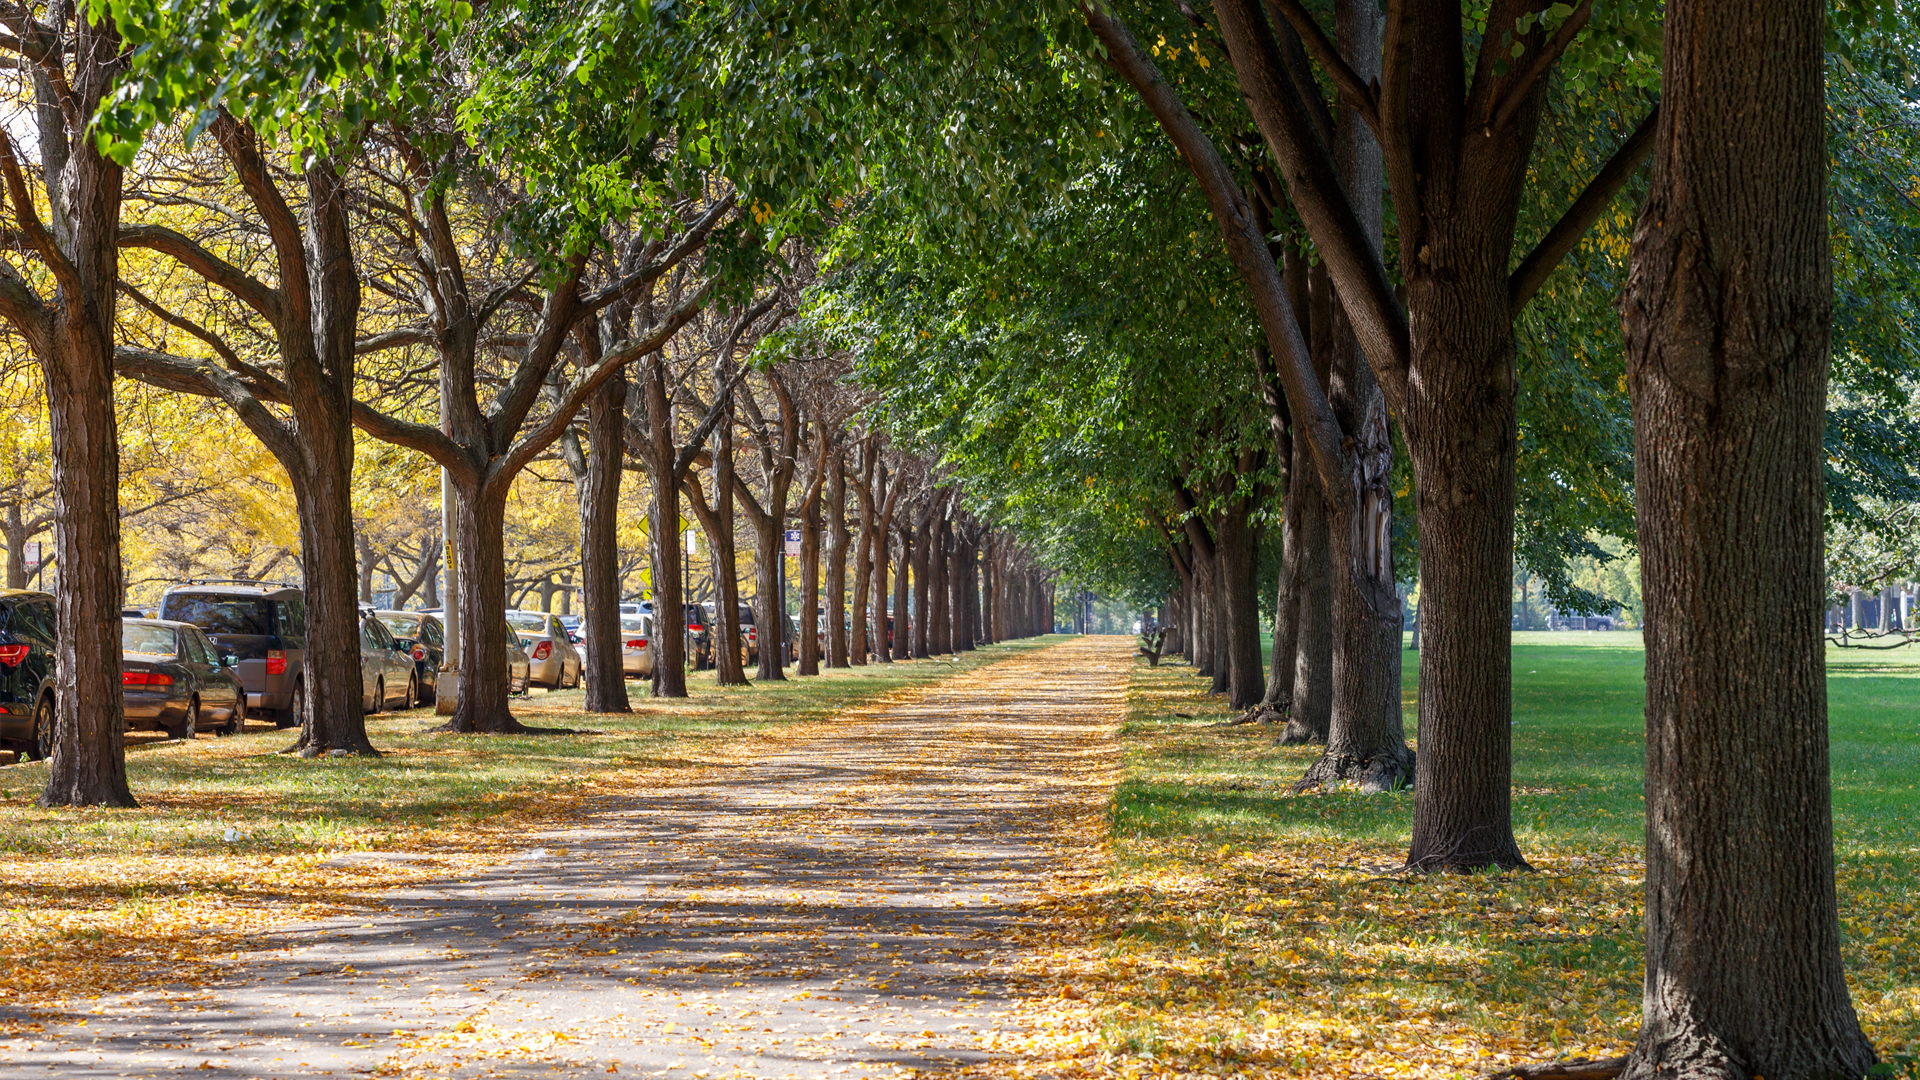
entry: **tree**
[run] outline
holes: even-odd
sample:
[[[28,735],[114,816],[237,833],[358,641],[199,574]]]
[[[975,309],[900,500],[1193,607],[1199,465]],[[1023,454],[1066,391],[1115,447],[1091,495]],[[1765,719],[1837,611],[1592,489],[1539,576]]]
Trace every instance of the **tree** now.
[[[52,6],[45,21],[23,3],[0,3],[0,22],[9,32],[0,47],[15,55],[33,89],[39,140],[39,197],[31,189],[11,131],[0,131],[0,173],[17,239],[9,242],[38,263],[36,274],[0,260],[0,316],[22,337],[42,368],[50,411],[58,622],[53,760],[40,804],[135,806],[125,772],[120,679],[121,541],[118,511],[119,451],[113,404],[113,341],[123,176],[121,164],[102,154],[87,127],[124,64],[120,34],[94,5]]]
[[[1636,430],[1635,480],[1647,628],[1647,961],[1643,1025],[1626,1077],[1862,1076],[1876,1059],[1853,1012],[1843,976],[1834,877],[1824,662],[1823,447],[1833,289],[1826,217],[1822,5],[1810,0],[1748,8],[1683,0],[1667,7],[1660,120],[1650,196],[1636,227],[1623,319]],[[1696,602],[1703,594],[1722,598],[1710,612]]]
[[[225,293],[266,324],[281,370],[248,361],[219,332],[170,310],[133,284],[124,286],[128,296],[157,322],[183,330],[192,344],[213,353],[218,363],[134,345],[121,346],[116,356],[121,372],[157,386],[220,399],[273,454],[291,479],[299,518],[307,627],[307,659],[284,723],[299,723],[302,734],[290,750],[309,757],[331,754],[375,755],[364,726],[352,495],[354,379],[362,284],[352,247],[341,161],[316,154],[299,174],[304,198],[298,209],[284,194],[257,130],[230,114],[221,114],[212,125],[215,138],[271,248],[274,284],[250,273],[192,237],[160,224],[137,224],[122,229],[120,244],[158,252]],[[270,401],[292,407],[286,419],[267,407]]]

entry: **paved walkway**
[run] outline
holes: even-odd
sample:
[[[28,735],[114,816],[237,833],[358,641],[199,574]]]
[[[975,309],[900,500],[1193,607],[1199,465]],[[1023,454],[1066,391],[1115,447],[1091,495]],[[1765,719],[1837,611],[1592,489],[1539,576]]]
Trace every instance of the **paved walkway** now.
[[[968,1065],[994,1072],[993,1035],[1007,1023],[1012,990],[991,972],[1043,878],[1076,852],[1060,846],[1062,819],[1099,811],[1112,781],[1113,733],[1123,710],[1131,641],[1084,638],[956,676],[903,703],[767,740],[769,751],[689,785],[618,801],[575,829],[539,835],[513,862],[472,879],[381,894],[388,911],[283,928],[209,995],[101,1002],[91,1022],[0,1045],[0,1067],[10,1076],[462,1076],[882,1076]]]

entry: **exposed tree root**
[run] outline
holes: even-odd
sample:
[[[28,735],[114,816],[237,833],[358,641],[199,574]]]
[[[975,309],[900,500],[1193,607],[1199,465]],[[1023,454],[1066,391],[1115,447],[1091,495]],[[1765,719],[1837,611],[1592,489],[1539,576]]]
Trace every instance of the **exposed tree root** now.
[[[1364,793],[1376,793],[1412,789],[1415,773],[1415,753],[1403,746],[1385,747],[1364,756],[1329,751],[1320,758],[1294,786],[1295,793],[1329,789],[1343,783],[1353,783]]]
[[[597,732],[561,727],[535,727],[522,724],[516,719],[509,716],[505,725],[483,729],[478,729],[468,726],[456,726],[454,721],[422,729],[419,734],[513,735],[562,735],[593,734]]]
[[[311,759],[321,757],[359,757],[378,758],[384,755],[369,743],[358,743],[334,747],[330,747],[310,742],[304,736],[278,753],[282,755]]]
[[[1483,1080],[1613,1080],[1621,1075],[1629,1060],[1626,1056],[1602,1059],[1577,1058],[1563,1061],[1518,1066],[1486,1074]]]
[[[1253,724],[1267,725],[1285,723],[1287,719],[1286,712],[1271,705],[1263,703],[1244,710],[1229,720],[1219,722],[1209,726],[1226,727]]]

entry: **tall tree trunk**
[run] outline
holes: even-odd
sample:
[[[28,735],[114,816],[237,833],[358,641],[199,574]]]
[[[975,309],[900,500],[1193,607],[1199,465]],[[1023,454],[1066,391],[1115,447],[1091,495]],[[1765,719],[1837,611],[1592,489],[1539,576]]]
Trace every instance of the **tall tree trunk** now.
[[[1422,292],[1454,294],[1422,298],[1421,310],[1448,309],[1453,318],[1414,321],[1415,347],[1426,376],[1410,381],[1405,424],[1417,485],[1423,613],[1418,736],[1420,768],[1408,865],[1416,868],[1462,872],[1487,867],[1525,868],[1511,828],[1511,605],[1515,462],[1514,347],[1503,277],[1493,290],[1482,277],[1434,273],[1413,286]],[[1472,248],[1483,242],[1475,236],[1456,234],[1445,241],[1438,221],[1431,228],[1435,248]]]
[[[995,536],[989,531],[983,540],[979,571],[982,612],[982,636],[984,644],[996,644],[1005,638],[1000,627],[1000,616],[998,594],[998,576],[994,554],[997,543]]]
[[[784,513],[778,517],[770,513],[753,522],[756,554],[755,579],[758,607],[755,615],[758,649],[755,677],[761,680],[784,681],[784,609],[781,576],[784,536]]]
[[[948,624],[946,632],[950,652],[956,654],[968,647],[965,614],[967,603],[965,595],[966,583],[964,564],[964,546],[961,523],[956,522],[950,530],[945,577],[949,595],[947,607]]]
[[[929,656],[930,635],[929,630],[929,605],[931,594],[929,584],[930,559],[929,554],[932,533],[931,520],[939,493],[935,491],[919,515],[911,545],[913,589],[911,632],[911,657],[924,658]]]
[[[962,651],[973,651],[976,643],[982,636],[979,631],[981,620],[981,601],[979,587],[977,534],[977,527],[969,532],[964,553],[966,613],[966,633]]]
[[[65,50],[74,50],[68,114],[59,108],[44,76],[35,79],[41,137],[41,170],[49,212],[46,225],[36,219],[10,136],[2,134],[9,195],[17,225],[9,246],[30,251],[36,242],[58,254],[41,256],[54,288],[50,301],[30,294],[21,276],[10,273],[0,308],[41,363],[49,405],[57,578],[54,742],[50,774],[38,802],[44,806],[135,806],[125,767],[120,684],[122,575],[119,517],[119,453],[113,395],[115,290],[123,170],[98,153],[91,132],[66,129],[67,115],[83,123],[92,115],[120,67],[120,38],[110,17],[91,25],[84,4],[75,15],[53,7],[52,63],[65,67]]]
[[[686,670],[688,664],[682,568],[680,490],[674,471],[676,453],[664,355],[657,353],[645,360],[643,380],[647,432],[641,448],[647,466],[652,494],[648,525],[654,607],[652,697],[681,698],[687,697]]]
[[[868,602],[871,583],[870,564],[871,533],[862,527],[859,537],[851,570],[853,576],[852,589],[850,643],[849,661],[856,666],[866,666],[871,648]]]
[[[719,686],[748,685],[741,652],[744,639],[740,621],[740,605],[735,538],[734,474],[732,420],[729,416],[715,428],[713,439],[713,466],[714,502],[711,516],[702,515],[702,523],[708,533],[713,555],[713,575],[716,595],[713,625],[716,675]]]
[[[1332,604],[1332,699],[1327,752],[1303,777],[1302,787],[1349,780],[1368,793],[1395,789],[1413,781],[1413,755],[1406,745],[1400,699],[1400,609],[1391,555],[1393,458],[1384,397],[1342,305],[1330,302],[1315,310],[1316,332],[1325,323],[1330,351],[1328,398],[1347,444],[1345,481],[1349,490],[1327,504],[1328,569]],[[1382,243],[1383,182],[1380,149],[1361,117],[1343,109],[1335,133],[1334,157],[1341,184],[1376,258]],[[1381,19],[1373,0],[1347,0],[1335,6],[1339,46],[1362,80],[1372,80],[1379,71]]]
[[[847,618],[848,557],[851,538],[847,523],[846,500],[845,452],[843,448],[834,451],[828,485],[828,509],[830,513],[830,542],[825,605],[827,624],[828,667],[844,668],[850,665]]]
[[[880,465],[876,471],[873,498],[880,506],[870,522],[870,572],[872,576],[870,648],[876,662],[887,664],[892,661],[887,605],[888,601],[890,519],[895,493],[890,488],[899,482],[895,477],[890,485],[886,466]]]
[[[944,508],[937,513],[932,526],[932,538],[928,555],[931,569],[929,586],[931,593],[929,612],[930,653],[937,656],[948,656],[954,653],[950,615],[950,593],[948,583],[950,566],[947,554],[952,526]]]
[[[1646,611],[1647,962],[1641,1031],[1626,1078],[1863,1076],[1877,1057],[1858,1024],[1843,976],[1834,874],[1824,655],[1823,440],[1831,318],[1822,5],[1812,0],[1742,7],[1678,0],[1666,9],[1661,111],[1650,194],[1636,226],[1623,317],[1635,426],[1635,501]]]
[[[624,451],[626,383],[624,375],[615,375],[590,399],[588,407],[588,452],[576,480],[582,535],[583,628],[586,640],[584,710],[596,713],[625,713],[631,711],[624,670],[617,524]],[[586,335],[597,340],[592,327]],[[575,455],[567,454],[570,466]]]
[[[917,615],[909,616],[909,591],[910,569],[914,557],[912,529],[903,526],[899,532],[899,552],[894,574],[894,590],[893,601],[895,625],[891,649],[893,660],[905,660],[911,657],[910,638],[912,623],[917,622]]]
[[[1265,675],[1260,658],[1258,597],[1255,583],[1257,540],[1245,505],[1236,498],[1234,505],[1216,517],[1217,551],[1222,588],[1229,703],[1232,708],[1245,709],[1259,704],[1265,689]]]
[[[510,713],[507,679],[479,677],[482,672],[506,672],[506,587],[504,557],[504,528],[505,506],[510,484],[493,484],[474,489],[462,485],[457,502],[459,526],[455,544],[459,568],[461,677],[459,701],[443,730],[459,733],[519,733],[528,730]]]
[[[802,583],[799,623],[798,658],[797,673],[802,676],[819,675],[822,657],[820,634],[821,621],[820,592],[821,552],[821,485],[814,485],[801,507],[801,551],[800,556]],[[823,431],[819,437],[827,438]]]

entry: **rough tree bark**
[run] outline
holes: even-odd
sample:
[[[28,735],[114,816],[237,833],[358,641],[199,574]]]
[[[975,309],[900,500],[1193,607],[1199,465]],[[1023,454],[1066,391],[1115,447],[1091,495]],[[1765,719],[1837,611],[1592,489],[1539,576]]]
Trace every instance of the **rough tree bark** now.
[[[850,665],[846,601],[849,550],[851,535],[847,522],[846,499],[846,453],[844,444],[836,444],[829,467],[827,508],[830,514],[830,542],[825,604],[826,608],[828,667],[845,668]]]
[[[652,495],[648,522],[649,548],[654,601],[653,671],[651,681],[651,697],[682,698],[687,696],[686,672],[687,666],[680,529],[681,517],[671,403],[663,353],[648,356],[642,370],[645,427],[634,440],[649,477]]]
[[[912,524],[902,521],[900,525],[897,564],[894,571],[893,601],[895,628],[890,651],[894,660],[905,660],[911,657],[910,643],[913,624],[919,621],[917,614],[910,616],[909,611],[911,565],[914,557],[913,533]]]
[[[246,363],[215,333],[157,305],[129,285],[125,293],[152,315],[207,342],[225,366],[124,346],[116,351],[121,373],[168,389],[220,398],[285,468],[294,492],[300,535],[305,615],[303,672],[296,686],[301,713],[278,718],[301,726],[301,735],[287,751],[305,756],[374,754],[364,724],[355,537],[351,503],[354,403],[352,396],[361,287],[347,214],[350,199],[337,161],[316,156],[301,176],[306,196],[303,214],[297,215],[280,187],[254,129],[225,114],[211,128],[271,242],[279,284],[271,286],[219,257],[189,237],[159,226],[129,226],[121,230],[120,245],[160,251],[240,301],[266,322],[284,367],[280,377]],[[265,407],[265,401],[289,406],[290,422]]]
[[[1662,103],[1650,195],[1636,225],[1623,316],[1635,425],[1635,501],[1646,609],[1647,955],[1642,1028],[1625,1077],[1861,1077],[1877,1058],[1854,1016],[1843,974],[1834,876],[1823,637],[1823,433],[1832,310],[1826,189],[1823,6],[1815,0],[1741,6],[1677,0],[1666,11]]]
[[[871,648],[868,604],[870,594],[873,523],[876,516],[874,484],[876,479],[878,436],[870,435],[861,442],[860,474],[854,491],[859,507],[858,541],[852,567],[852,587],[850,645],[849,661],[855,666],[865,666]]]
[[[801,612],[799,617],[798,674],[804,676],[819,675],[822,658],[820,630],[822,623],[820,575],[821,567],[822,494],[827,482],[827,469],[833,466],[834,433],[828,430],[823,420],[816,418],[811,424],[816,442],[813,448],[812,471],[802,498],[800,515],[802,536],[801,556],[802,578]]]
[[[588,452],[583,456],[571,430],[561,441],[562,451],[574,478],[582,535],[583,628],[586,639],[584,709],[596,713],[625,713],[631,711],[624,670],[617,529],[624,453],[626,382],[623,374],[612,377],[589,401],[587,410]],[[583,357],[589,364],[599,359],[598,334],[590,324],[581,336]]]
[[[765,504],[735,475],[735,489],[741,508],[746,512],[755,535],[758,653],[756,677],[762,680],[785,681],[785,608],[781,577],[784,555],[784,534],[789,499],[797,462],[799,423],[794,400],[778,371],[768,371],[766,378],[779,412],[769,419],[750,389],[743,383],[736,396],[747,415],[749,435],[755,440],[766,498]]]
[[[929,611],[929,653],[938,656],[946,656],[954,654],[950,614],[950,593],[948,583],[950,565],[947,553],[950,545],[951,531],[952,495],[942,496],[940,508],[935,512],[928,556],[931,569],[929,585],[931,596]]]
[[[931,521],[942,494],[937,489],[928,494],[917,514],[911,546],[913,587],[911,639],[911,656],[915,658],[928,658],[930,638],[929,625],[929,604],[931,596],[929,581],[931,562],[929,551],[932,536]]]
[[[902,486],[899,476],[891,476],[882,462],[875,471],[873,497],[880,507],[871,519],[868,546],[872,578],[870,637],[870,650],[877,661],[884,664],[892,663],[888,613],[889,545],[892,518]]]
[[[119,514],[119,453],[113,396],[115,292],[118,268],[116,237],[121,212],[122,170],[98,152],[87,124],[122,66],[121,42],[111,19],[90,23],[87,4],[75,8],[51,7],[54,23],[42,23],[25,7],[0,10],[0,21],[12,32],[6,45],[34,75],[41,143],[41,174],[51,222],[41,222],[9,133],[0,130],[0,165],[17,232],[8,242],[28,248],[46,269],[53,295],[46,297],[5,263],[0,263],[0,315],[20,333],[44,373],[51,427],[55,554],[58,563],[55,722],[51,768],[40,806],[135,806],[125,768],[120,682],[122,577]]]

